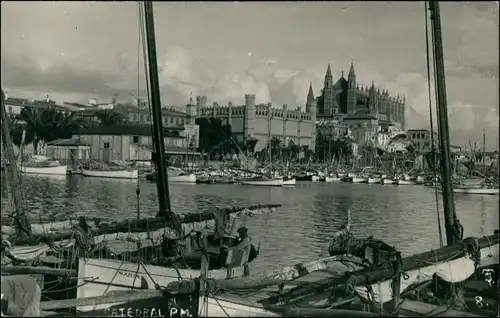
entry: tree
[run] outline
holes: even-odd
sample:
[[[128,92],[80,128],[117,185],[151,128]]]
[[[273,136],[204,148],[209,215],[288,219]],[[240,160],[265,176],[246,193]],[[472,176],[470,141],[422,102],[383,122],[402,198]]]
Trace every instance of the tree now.
[[[231,151],[235,146],[230,139],[232,134],[230,125],[224,124],[220,118],[197,118],[196,123],[199,127],[200,140],[199,141],[199,150],[203,153],[208,153],[211,157],[216,156],[220,156]]]
[[[245,142],[245,144],[246,148],[251,155],[253,155],[255,152],[255,148],[258,142],[258,139],[250,137]]]
[[[96,112],[96,116],[102,126],[111,126],[116,125],[125,124],[127,121],[124,115],[119,112],[109,109],[105,109],[107,110],[100,110]]]

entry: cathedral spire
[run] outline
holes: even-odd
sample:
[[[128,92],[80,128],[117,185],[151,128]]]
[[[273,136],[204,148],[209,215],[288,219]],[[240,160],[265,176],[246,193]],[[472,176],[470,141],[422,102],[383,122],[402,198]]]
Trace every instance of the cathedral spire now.
[[[309,104],[315,101],[315,99],[312,86],[312,82],[310,82],[310,85],[309,90],[307,96],[307,104]]]
[[[332,77],[331,69],[330,64],[330,63],[329,61],[325,77]]]
[[[348,77],[354,77],[355,75],[354,67],[353,62],[352,60],[351,63],[349,72]]]

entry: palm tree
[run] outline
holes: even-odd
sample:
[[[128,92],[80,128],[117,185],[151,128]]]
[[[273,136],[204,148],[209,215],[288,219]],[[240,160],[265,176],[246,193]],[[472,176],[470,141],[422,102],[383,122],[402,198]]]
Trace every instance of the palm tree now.
[[[46,128],[47,122],[44,120],[48,117],[44,115],[44,110],[40,108],[36,107],[24,107],[21,112],[17,118],[17,124],[13,128],[13,138],[17,143],[20,147],[22,131],[25,130],[26,132],[25,140],[25,144],[33,143],[34,151],[36,155],[38,152],[39,143],[43,142],[46,136]]]

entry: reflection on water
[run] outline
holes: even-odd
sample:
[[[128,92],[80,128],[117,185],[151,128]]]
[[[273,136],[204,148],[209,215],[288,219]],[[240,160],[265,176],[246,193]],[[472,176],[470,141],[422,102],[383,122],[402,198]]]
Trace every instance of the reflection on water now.
[[[179,213],[193,212],[217,206],[246,205],[264,203],[280,203],[284,206],[271,216],[243,217],[238,225],[246,225],[254,241],[261,243],[260,255],[253,265],[258,270],[267,265],[282,266],[327,255],[328,242],[331,236],[346,219],[347,209],[351,209],[352,229],[355,236],[363,237],[372,236],[384,240],[400,249],[406,255],[438,247],[437,213],[433,189],[419,186],[389,186],[343,183],[339,184],[311,183],[304,182],[292,187],[275,188],[232,185],[193,185],[171,184],[172,209]],[[87,178],[79,176],[57,177],[23,176],[23,194],[30,214],[61,219],[81,215],[111,219],[135,218],[137,211],[136,188],[140,187],[139,204],[141,216],[155,216],[158,204],[155,185],[144,181]],[[465,236],[488,235],[498,228],[498,196],[455,195],[455,203],[458,216],[465,229]],[[2,182],[2,214],[12,210],[7,189],[6,182]],[[441,224],[444,220],[441,212]]]

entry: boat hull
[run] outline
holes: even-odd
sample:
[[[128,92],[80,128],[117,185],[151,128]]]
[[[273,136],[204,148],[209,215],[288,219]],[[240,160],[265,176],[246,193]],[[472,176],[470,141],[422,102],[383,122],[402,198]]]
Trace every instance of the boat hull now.
[[[90,259],[79,259],[77,298],[96,297],[103,296],[110,292],[124,291],[138,289],[155,289],[156,284],[162,286],[166,286],[170,283],[181,279],[193,279],[200,276],[200,270],[188,269],[179,269],[152,265],[148,265],[109,259]],[[244,266],[238,266],[230,270],[226,269],[209,270],[207,274],[207,278],[220,279],[224,279],[228,278],[228,273],[232,277],[242,277],[246,274]],[[105,313],[111,311],[112,307],[117,308],[119,303],[112,303],[93,306],[82,306],[77,308],[79,311],[97,313],[102,310]],[[157,312],[160,311],[167,313],[167,302],[163,301],[155,305]],[[130,307],[135,313],[137,308],[133,308],[133,304],[128,304],[122,307]],[[140,309],[148,307],[140,307]]]
[[[354,183],[367,183],[368,179],[367,178],[357,177],[352,177],[351,182]]]
[[[484,195],[498,195],[499,193],[499,189],[491,188],[490,189],[486,188],[454,188],[453,191],[455,193],[469,194]]]
[[[31,167],[21,166],[21,172],[25,174],[49,175],[66,175],[67,173],[67,166],[42,167]]]
[[[338,177],[332,177],[326,176],[324,181],[328,183],[339,182],[343,181],[342,180],[342,178]]]
[[[182,183],[195,183],[197,182],[197,178],[196,175],[192,174],[186,174],[188,175],[169,176],[168,179],[169,182]]]
[[[408,180],[397,180],[397,184],[400,185],[415,185],[415,182]]]
[[[368,178],[368,183],[371,184],[377,184],[381,183],[381,178]]]
[[[283,180],[282,185],[285,186],[292,185],[296,185],[296,179],[293,177],[284,177]]]
[[[382,184],[387,185],[391,185],[396,184],[396,181],[392,179],[382,179]]]
[[[262,186],[283,186],[283,179],[281,178],[276,178],[278,179],[260,180],[243,180],[239,182],[243,185]]]
[[[138,171],[137,169],[131,170],[101,170],[103,171],[96,170],[92,170],[82,169],[82,175],[86,177],[97,177],[104,178],[127,179],[137,179],[138,177]]]

